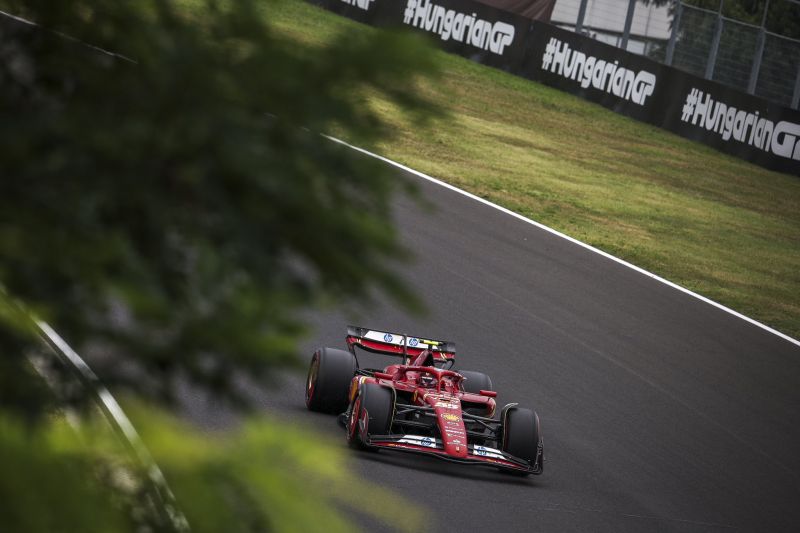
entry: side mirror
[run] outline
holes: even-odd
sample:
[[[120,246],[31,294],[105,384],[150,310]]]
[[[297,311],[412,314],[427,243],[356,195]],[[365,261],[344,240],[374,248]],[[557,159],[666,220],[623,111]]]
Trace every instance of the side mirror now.
[[[483,390],[479,390],[479,394],[483,396],[494,398],[497,396],[497,392],[493,391]]]

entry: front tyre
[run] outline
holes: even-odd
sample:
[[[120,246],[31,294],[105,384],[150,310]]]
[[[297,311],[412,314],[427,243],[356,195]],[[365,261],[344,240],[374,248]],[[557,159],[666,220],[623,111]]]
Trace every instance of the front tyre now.
[[[305,400],[308,410],[337,414],[342,412],[348,407],[348,393],[351,381],[356,371],[356,359],[350,352],[331,348],[321,348],[313,354],[306,383]]]
[[[539,468],[537,473],[541,473],[543,458],[541,450],[541,443],[540,424],[538,415],[533,410],[516,407],[512,407],[503,410],[503,430],[501,444],[501,449],[506,452],[529,463],[534,468]],[[530,472],[520,474],[527,476]]]
[[[372,383],[365,383],[360,386],[352,407],[347,424],[347,440],[351,447],[365,449],[368,444],[367,434],[378,435],[385,435],[390,433],[394,410],[394,395],[391,389]]]

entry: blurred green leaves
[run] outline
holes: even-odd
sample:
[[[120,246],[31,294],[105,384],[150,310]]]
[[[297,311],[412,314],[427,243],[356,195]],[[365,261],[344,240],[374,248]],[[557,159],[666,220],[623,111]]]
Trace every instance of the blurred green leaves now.
[[[245,408],[235,377],[266,378],[278,367],[299,367],[295,346],[304,329],[298,313],[322,302],[366,302],[382,293],[410,310],[421,306],[396,275],[397,265],[410,255],[400,245],[390,219],[393,193],[411,188],[386,167],[319,136],[335,130],[366,144],[388,139],[392,132],[367,102],[365,95],[378,93],[420,123],[437,112],[417,93],[417,79],[435,72],[431,51],[418,39],[401,33],[363,32],[344,34],[327,46],[305,46],[270,28],[270,14],[279,2],[266,0],[146,0],[128,3],[115,0],[0,0],[0,10],[36,23],[0,16],[0,299],[0,528],[4,531],[160,531],[159,510],[146,503],[146,477],[109,428],[83,410],[73,410],[83,390],[58,363],[45,370],[51,391],[34,372],[26,357],[37,352],[25,308],[51,324],[77,351],[104,354],[93,361],[93,369],[112,389],[154,402],[134,409],[136,424],[164,473],[193,531],[351,531],[341,508],[382,517],[410,530],[420,526],[416,510],[350,475],[341,453],[322,444],[310,433],[278,421],[254,421],[223,435],[201,435],[160,411],[174,401],[178,384]]]
[[[127,521],[113,501],[111,494],[93,477],[97,466],[92,450],[79,441],[77,434],[70,431],[63,419],[34,427],[25,426],[6,414],[1,414],[0,419],[0,506],[2,510],[2,526],[4,531],[42,533],[55,531],[108,532],[133,531],[132,527],[126,527]]]
[[[249,422],[231,435],[208,438],[194,435],[179,424],[162,418],[157,426],[152,423],[152,415],[137,422],[143,429],[143,436],[151,444],[155,458],[164,470],[179,501],[194,531],[262,531],[266,529],[281,531],[352,531],[353,525],[341,515],[343,510],[350,509],[387,522],[404,531],[419,530],[421,513],[412,504],[372,483],[356,477],[348,471],[344,446],[333,447],[308,430],[274,419]],[[227,502],[227,509],[222,510],[213,502]],[[266,520],[263,528],[255,525]]]
[[[237,371],[261,379],[277,366],[296,366],[295,343],[303,331],[297,309],[322,301],[368,300],[382,291],[412,310],[421,306],[397,279],[393,265],[409,255],[400,247],[390,219],[391,199],[399,180],[388,168],[319,137],[318,132],[344,131],[354,139],[372,143],[392,133],[364,99],[365,91],[380,93],[420,122],[434,110],[416,91],[417,77],[435,72],[431,52],[416,38],[401,33],[363,32],[344,35],[328,46],[308,48],[271,31],[268,21],[275,3],[267,0],[193,0],[176,5],[165,0],[122,2],[114,0],[3,0],[2,9],[40,24],[36,27],[2,17],[0,28],[0,279],[8,293],[29,305],[81,351],[91,343],[114,355],[98,370],[105,381],[167,403],[172,401],[176,376],[233,402],[242,401],[231,381]]]
[[[355,509],[367,516],[384,519],[402,531],[420,530],[421,514],[413,505],[349,473],[342,448],[336,449],[317,441],[310,432],[275,420],[256,420],[224,435],[203,435],[150,407],[140,405],[130,411],[168,481],[194,533],[215,532],[313,531],[350,532],[356,526],[341,515],[344,509]],[[90,417],[83,424],[70,426],[64,418],[53,418],[31,430],[5,415],[0,418],[0,508],[3,512],[3,531],[34,533],[67,532],[126,532],[148,527],[157,531],[164,527],[149,521],[141,487],[144,474],[128,461],[122,447],[100,418]]]

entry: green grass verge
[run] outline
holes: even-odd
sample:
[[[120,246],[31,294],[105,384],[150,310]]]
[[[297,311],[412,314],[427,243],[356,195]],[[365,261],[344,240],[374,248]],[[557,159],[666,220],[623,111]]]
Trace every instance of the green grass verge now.
[[[421,81],[418,89],[448,112],[448,118],[438,119],[424,132],[405,120],[400,112],[372,95],[368,99],[397,129],[392,141],[371,148],[378,153],[474,193],[631,262],[793,336],[800,337],[800,178],[768,171],[651,126],[634,121],[559,91],[437,51],[443,74],[437,81]],[[279,30],[307,44],[322,44],[342,32],[376,31],[296,0],[271,9],[268,16]]]

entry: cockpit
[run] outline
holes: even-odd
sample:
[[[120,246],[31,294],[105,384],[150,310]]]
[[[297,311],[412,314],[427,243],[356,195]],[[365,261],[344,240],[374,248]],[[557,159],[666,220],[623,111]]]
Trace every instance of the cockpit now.
[[[436,377],[430,374],[423,374],[418,378],[418,383],[420,387],[429,388],[436,388],[438,381]]]

